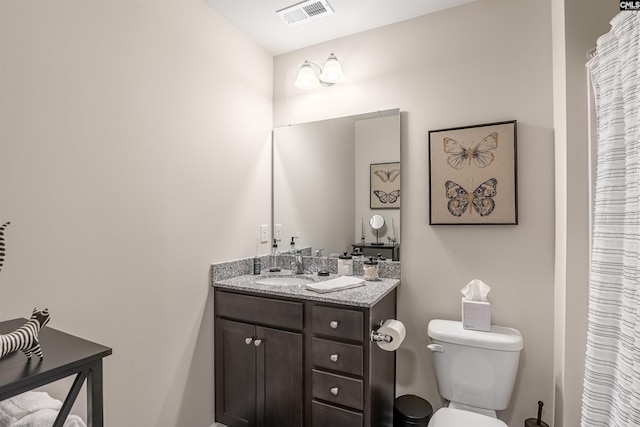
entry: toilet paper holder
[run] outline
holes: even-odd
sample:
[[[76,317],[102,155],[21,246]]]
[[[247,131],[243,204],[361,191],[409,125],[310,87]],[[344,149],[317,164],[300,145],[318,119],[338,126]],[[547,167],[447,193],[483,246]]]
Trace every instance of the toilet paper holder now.
[[[375,330],[371,330],[370,335],[370,340],[373,342],[392,342],[393,340],[394,339],[390,336],[391,335],[379,333],[376,328]],[[384,321],[379,321],[377,325],[379,329],[384,323]]]

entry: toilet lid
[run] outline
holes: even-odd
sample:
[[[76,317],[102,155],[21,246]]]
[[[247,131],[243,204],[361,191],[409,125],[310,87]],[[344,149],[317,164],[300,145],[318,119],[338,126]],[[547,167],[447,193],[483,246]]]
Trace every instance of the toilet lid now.
[[[428,427],[509,427],[505,423],[495,418],[467,411],[447,407],[439,409],[435,412],[428,425]]]

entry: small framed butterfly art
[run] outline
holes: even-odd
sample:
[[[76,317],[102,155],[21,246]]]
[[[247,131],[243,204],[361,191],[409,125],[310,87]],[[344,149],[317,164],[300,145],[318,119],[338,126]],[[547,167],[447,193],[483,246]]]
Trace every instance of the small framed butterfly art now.
[[[429,131],[430,225],[451,224],[463,224],[467,225],[484,224],[517,224],[517,178],[516,155],[516,120]]]
[[[370,209],[400,209],[400,162],[393,163],[379,163],[370,165]]]

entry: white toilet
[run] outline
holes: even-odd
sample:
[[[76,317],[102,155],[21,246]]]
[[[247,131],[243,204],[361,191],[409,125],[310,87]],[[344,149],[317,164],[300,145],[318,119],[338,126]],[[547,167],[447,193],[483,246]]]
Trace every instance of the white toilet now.
[[[505,327],[491,326],[491,332],[486,332],[463,329],[462,322],[446,320],[434,319],[429,322],[427,331],[432,343],[427,347],[432,350],[438,389],[442,397],[448,401],[448,406],[436,410],[427,427],[508,427],[505,423],[496,418],[496,410],[505,410],[508,406],[516,377],[520,352],[523,347],[522,337],[518,330]]]

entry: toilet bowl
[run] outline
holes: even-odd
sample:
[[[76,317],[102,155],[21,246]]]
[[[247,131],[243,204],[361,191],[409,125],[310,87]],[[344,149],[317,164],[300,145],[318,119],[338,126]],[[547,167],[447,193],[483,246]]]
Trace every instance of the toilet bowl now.
[[[446,407],[436,410],[427,427],[507,427],[507,425],[499,419],[469,411]]]
[[[520,352],[523,347],[522,335],[516,329],[497,326],[492,326],[490,332],[463,329],[462,322],[448,320],[434,319],[429,323],[428,332],[431,342],[427,347],[432,351],[438,391],[449,405],[435,412],[427,427],[507,427],[505,423],[496,418],[496,411],[507,409],[516,377]]]

